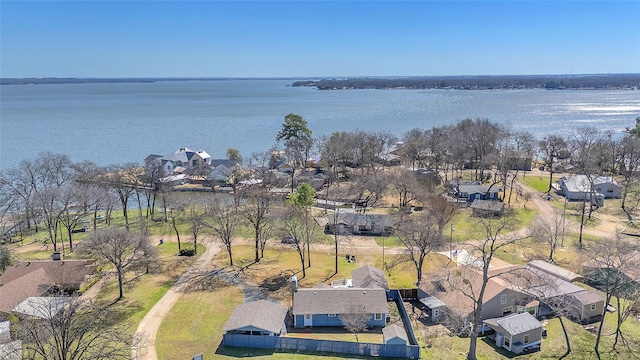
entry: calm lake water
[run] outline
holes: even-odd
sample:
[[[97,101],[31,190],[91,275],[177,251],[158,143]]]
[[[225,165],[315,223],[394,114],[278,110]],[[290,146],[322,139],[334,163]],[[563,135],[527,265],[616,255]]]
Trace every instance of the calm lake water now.
[[[640,116],[640,91],[579,91],[501,90],[472,91],[458,90],[354,90],[320,91],[313,88],[289,87],[293,80],[222,80],[218,81],[161,81],[152,83],[34,85],[0,85],[0,169],[14,167],[25,158],[35,159],[39,152],[46,151],[68,154],[73,161],[91,160],[102,165],[130,162],[140,162],[150,153],[165,154],[186,146],[195,150],[204,149],[215,158],[223,158],[228,147],[238,148],[246,159],[252,152],[265,151],[275,144],[275,135],[279,130],[286,114],[295,113],[304,116],[315,136],[344,130],[389,131],[400,136],[414,127],[429,128],[468,118],[487,118],[498,123],[509,124],[513,129],[530,131],[539,138],[550,133],[568,133],[579,126],[592,126],[619,131],[635,124],[635,118]]]

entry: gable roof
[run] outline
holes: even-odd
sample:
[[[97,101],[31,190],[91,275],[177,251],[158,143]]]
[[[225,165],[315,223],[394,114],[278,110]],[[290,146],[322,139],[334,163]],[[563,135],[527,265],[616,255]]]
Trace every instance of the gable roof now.
[[[564,177],[559,180],[559,182],[562,182],[569,192],[591,192],[591,185],[589,179],[586,175],[572,175],[574,176]],[[618,185],[613,177],[609,176],[592,176],[593,185],[609,184]]]
[[[56,297],[30,297],[26,299],[14,308],[13,311],[15,313],[43,319],[51,319],[56,316],[59,312],[63,310],[66,305],[72,301],[71,297],[54,296]]]
[[[474,300],[463,294],[472,292],[478,293],[483,283],[482,273],[471,266],[459,266],[454,274],[449,274],[445,271],[437,273],[431,274],[431,281],[422,281],[419,287],[428,294],[444,303],[450,309],[461,316],[465,316],[474,310]],[[494,277],[489,279],[486,285],[483,300],[484,303],[497,296],[507,289],[515,292],[522,292],[507,286],[497,278]],[[456,286],[454,288],[446,279],[450,277],[450,282]]]
[[[352,312],[354,307],[360,308],[367,313],[388,313],[388,308],[386,295],[386,291],[381,288],[312,288],[308,289],[299,289],[294,293],[292,313],[295,315],[300,314],[346,314]]]
[[[359,288],[382,288],[388,291],[389,287],[385,277],[383,271],[370,265],[366,265],[352,271],[352,276],[353,286]]]
[[[40,296],[45,294],[51,287],[53,282],[44,269],[39,268],[16,279],[10,282],[5,283],[0,286],[0,312],[9,313],[18,305],[27,298],[33,296]]]
[[[380,226],[389,227],[393,226],[393,222],[390,215],[380,214],[367,214],[345,213],[339,213],[337,217],[337,224],[343,224],[348,226],[352,226],[356,225],[361,226],[371,226],[375,225]],[[334,224],[335,214],[328,214],[328,224]]]
[[[542,328],[542,325],[534,316],[527,312],[524,312],[519,314],[514,314],[504,317],[484,320],[484,323],[495,326],[498,325],[504,329],[508,333],[513,336],[514,335],[525,333],[535,329]]]
[[[224,327],[224,332],[246,328],[254,328],[278,334],[283,327],[288,309],[284,305],[266,300],[261,300],[237,305]]]
[[[579,281],[583,281],[584,277],[580,275],[545,261],[541,260],[532,260],[527,264],[531,267],[535,268],[569,282]]]
[[[459,185],[457,190],[461,193],[466,193],[471,194],[475,193],[486,194],[487,192],[492,193],[497,193],[501,191],[501,187],[496,185],[491,186],[489,185]]]
[[[95,271],[94,260],[65,260],[61,261],[49,260],[44,261],[25,261],[6,269],[4,273],[0,276],[0,285],[6,284],[34,271],[41,269],[55,282],[50,285],[65,284],[79,284],[84,280],[85,276]]]
[[[471,205],[471,209],[484,210],[489,211],[498,212],[502,211],[504,207],[504,203],[501,201],[481,200],[477,198],[476,198]]]
[[[588,305],[604,301],[604,299],[597,291],[593,290],[582,290],[584,291],[577,292],[569,295],[574,298],[583,305]]]
[[[406,342],[408,342],[408,337],[406,332],[404,328],[401,327],[394,324],[387,326],[382,329],[383,337],[383,342],[386,342],[385,343],[391,339],[395,338],[399,338],[405,341]]]

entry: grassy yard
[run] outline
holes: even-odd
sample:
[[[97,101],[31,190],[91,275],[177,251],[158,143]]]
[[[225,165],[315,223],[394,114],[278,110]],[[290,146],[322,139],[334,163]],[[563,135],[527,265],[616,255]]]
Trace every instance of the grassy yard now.
[[[530,175],[525,177],[519,176],[518,181],[522,182],[528,186],[539,192],[547,192],[549,188],[549,176],[547,172],[542,176],[534,176]],[[558,176],[553,176],[552,181],[555,183],[559,178]]]
[[[300,261],[297,253],[291,248],[284,246],[267,248],[263,259],[258,263],[253,263],[254,257],[254,247],[247,245],[233,246],[234,268],[229,270],[241,271],[242,276],[264,289],[277,298],[287,301],[290,297],[289,286],[291,276],[298,275],[300,287],[311,287],[323,282],[351,277],[351,271],[364,265],[369,264],[378,268],[382,268],[382,254],[357,254],[357,262],[351,264],[345,260],[344,253],[339,253],[338,262],[338,273],[335,275],[335,256],[333,252],[311,251],[311,267],[306,269],[306,277],[302,278]],[[398,288],[413,287],[416,280],[415,268],[404,256],[387,254],[384,259],[387,264],[387,276],[390,286]],[[220,252],[213,262],[219,267],[228,267],[229,261],[227,252]],[[427,261],[423,270],[428,272],[434,261]],[[438,259],[438,255],[433,255],[432,259]]]

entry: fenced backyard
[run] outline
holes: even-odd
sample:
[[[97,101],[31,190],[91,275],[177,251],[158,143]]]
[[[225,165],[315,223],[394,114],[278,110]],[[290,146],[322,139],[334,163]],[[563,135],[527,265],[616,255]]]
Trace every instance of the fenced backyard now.
[[[293,350],[317,352],[326,352],[379,357],[390,357],[414,359],[420,358],[420,348],[413,331],[409,317],[404,306],[403,299],[399,290],[390,290],[387,297],[396,305],[404,328],[406,332],[409,343],[405,345],[399,344],[389,344],[365,342],[354,342],[324,339],[315,339],[296,337],[290,333],[286,336],[267,336],[225,333],[223,336],[222,344],[226,346]]]

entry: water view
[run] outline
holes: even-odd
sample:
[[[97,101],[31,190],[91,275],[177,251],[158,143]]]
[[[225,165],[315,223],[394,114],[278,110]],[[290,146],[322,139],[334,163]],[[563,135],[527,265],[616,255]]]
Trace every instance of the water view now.
[[[532,89],[471,91],[465,90],[349,90],[321,91],[314,88],[288,86],[296,80],[218,80],[212,81],[162,81],[151,83],[20,85],[1,85],[0,132],[0,169],[14,167],[23,159],[36,157],[39,152],[46,151],[68,154],[73,161],[91,160],[102,165],[140,161],[150,153],[165,154],[185,146],[195,149],[204,149],[215,158],[223,158],[228,147],[238,148],[246,159],[252,152],[265,151],[275,144],[275,137],[286,114],[295,113],[304,116],[315,136],[344,130],[389,131],[398,136],[415,127],[429,128],[468,118],[486,118],[541,137],[549,133],[567,133],[579,126],[591,126],[618,131],[634,125],[636,117],[640,116],[640,91],[608,90],[576,90],[554,91]]]

